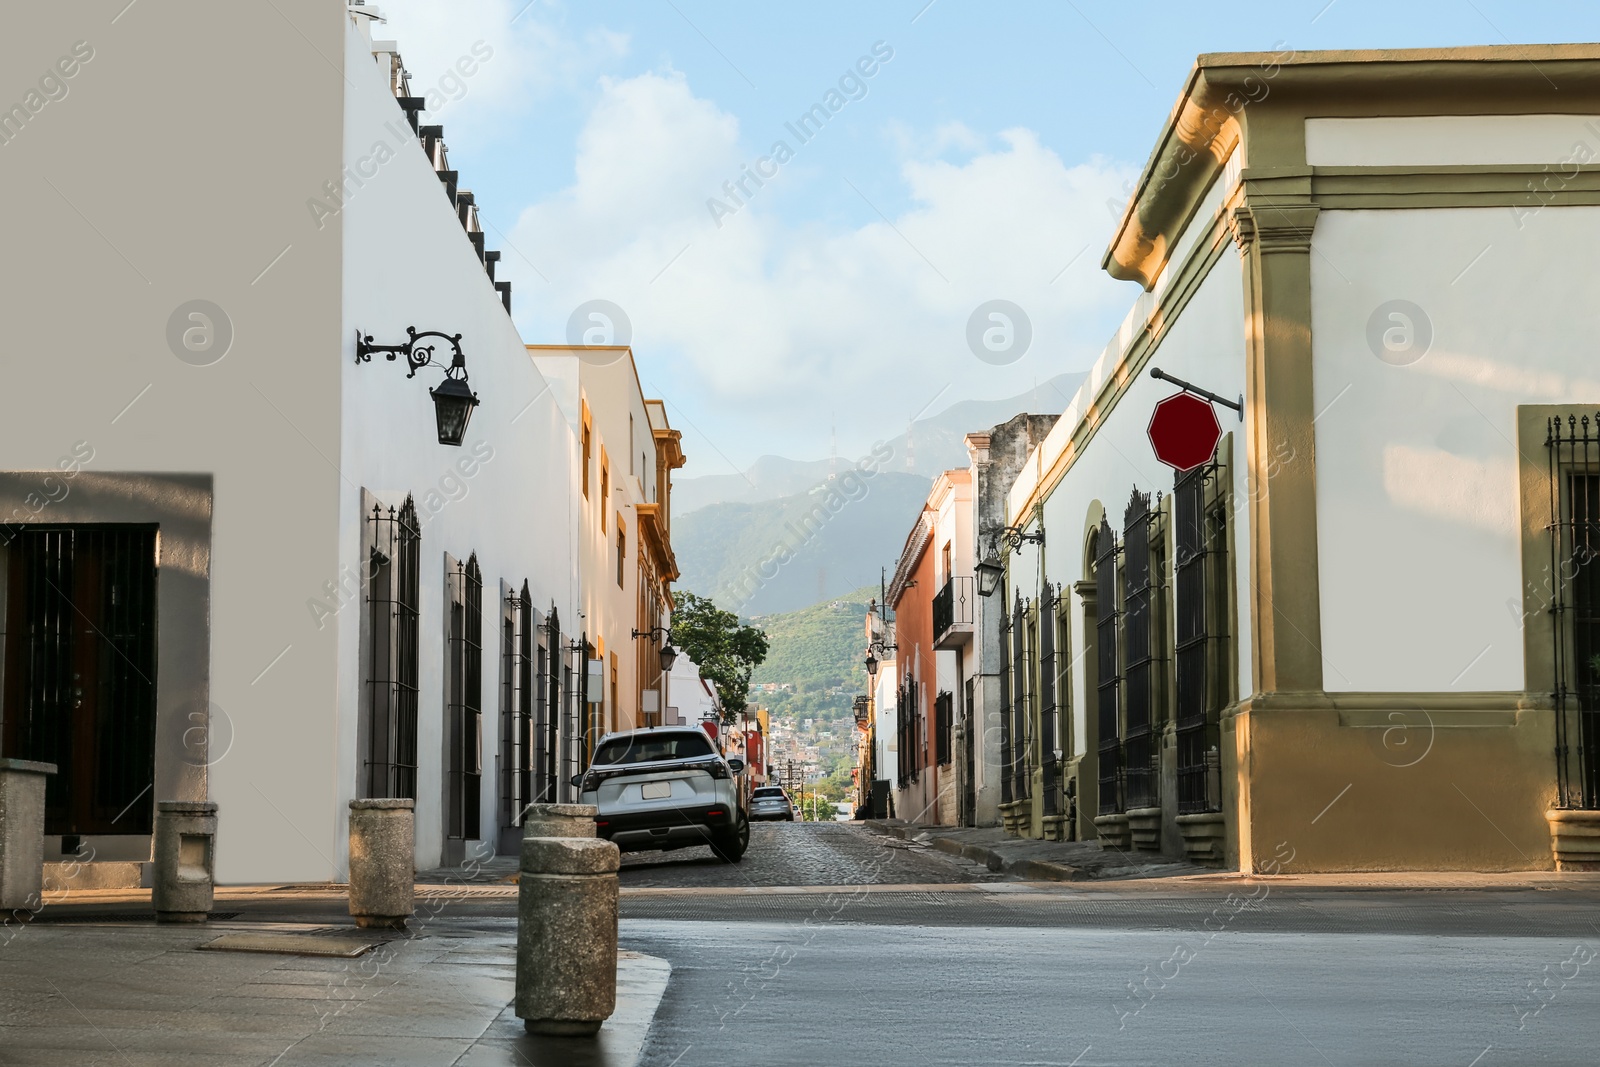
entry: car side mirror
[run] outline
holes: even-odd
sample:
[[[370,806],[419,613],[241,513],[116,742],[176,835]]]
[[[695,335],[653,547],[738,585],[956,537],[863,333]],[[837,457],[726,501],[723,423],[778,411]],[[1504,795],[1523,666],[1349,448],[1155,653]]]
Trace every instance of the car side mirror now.
[[[732,758],[727,761],[731,773],[736,775],[742,773],[745,768],[745,764],[743,760],[736,758]]]
[[[572,786],[579,787],[584,777],[583,773],[579,773],[572,776],[570,780]]]

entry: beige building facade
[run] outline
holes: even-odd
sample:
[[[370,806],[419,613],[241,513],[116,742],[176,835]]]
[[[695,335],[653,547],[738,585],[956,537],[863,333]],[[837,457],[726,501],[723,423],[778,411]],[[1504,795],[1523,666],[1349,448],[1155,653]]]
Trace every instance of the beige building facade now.
[[[1600,292],[1600,47],[1567,45],[1379,52],[1219,54],[1199,57],[1105,255],[1104,268],[1145,290],[1082,388],[1010,490],[1009,523],[1036,536],[1005,553],[1008,754],[1017,770],[1005,822],[1017,833],[1048,834],[1043,812],[1062,811],[1061,835],[1247,870],[1520,870],[1593,865],[1600,776],[1593,560],[1600,520],[1600,382],[1590,353]],[[1150,376],[1154,368],[1241,405],[1213,404],[1223,432],[1214,460],[1181,476],[1156,460],[1144,434],[1155,404],[1178,387]],[[1062,774],[1050,776],[1049,737],[1062,738]]]
[[[531,346],[527,348],[571,423],[579,444],[578,492],[575,496],[581,588],[581,638],[588,667],[583,685],[580,762],[585,764],[596,742],[608,733],[665,723],[670,672],[663,670],[659,652],[668,639],[672,605],[670,585],[679,575],[670,540],[672,472],[685,464],[680,432],[670,426],[663,401],[644,397],[631,349],[625,346]]]

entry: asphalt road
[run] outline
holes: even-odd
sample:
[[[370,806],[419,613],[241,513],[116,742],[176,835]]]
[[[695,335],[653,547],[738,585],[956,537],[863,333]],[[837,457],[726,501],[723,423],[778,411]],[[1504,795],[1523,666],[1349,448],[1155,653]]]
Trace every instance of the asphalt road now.
[[[897,927],[849,923],[624,921],[625,946],[669,959],[674,969],[641,1062],[658,1067],[710,1065],[1071,1065],[1432,1065],[1464,1067],[1600,1063],[1595,1024],[1600,1008],[1600,937],[1507,937],[1253,932],[1230,928],[1208,940],[1203,932],[1105,928]],[[1529,988],[1550,981],[1536,1000]]]

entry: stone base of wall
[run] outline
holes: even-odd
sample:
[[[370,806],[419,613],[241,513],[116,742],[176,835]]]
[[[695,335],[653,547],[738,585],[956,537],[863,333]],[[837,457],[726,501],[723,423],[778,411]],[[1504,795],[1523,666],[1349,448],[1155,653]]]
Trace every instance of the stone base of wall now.
[[[47,891],[94,889],[135,889],[150,886],[149,864],[136,862],[69,862],[48,862],[43,865],[43,888]]]
[[[1160,852],[1162,809],[1157,807],[1130,809],[1127,813],[1127,820],[1132,847],[1139,850]]]
[[[1069,818],[1064,815],[1050,815],[1043,818],[1043,836],[1045,840],[1062,841],[1069,839]]]
[[[1101,847],[1105,849],[1128,850],[1131,845],[1131,836],[1129,828],[1129,817],[1125,814],[1112,814],[1095,817],[1094,822]]]
[[[1177,816],[1176,821],[1183,838],[1185,856],[1190,862],[1212,866],[1222,866],[1225,857],[1226,819],[1221,811]]]
[[[1600,871],[1600,811],[1569,809],[1548,810],[1545,815],[1550,827],[1553,854],[1558,871]]]

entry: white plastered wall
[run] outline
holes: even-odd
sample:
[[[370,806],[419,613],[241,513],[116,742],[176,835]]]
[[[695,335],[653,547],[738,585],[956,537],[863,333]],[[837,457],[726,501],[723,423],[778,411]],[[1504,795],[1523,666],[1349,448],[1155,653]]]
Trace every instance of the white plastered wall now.
[[[349,71],[345,142],[347,163],[376,156],[380,142],[394,153],[351,195],[329,229],[342,228],[345,249],[342,345],[326,356],[339,362],[346,400],[338,489],[341,574],[362,574],[362,488],[396,504],[411,492],[422,520],[419,746],[416,853],[419,868],[438,865],[444,844],[444,554],[465,561],[475,552],[483,575],[484,678],[480,839],[493,843],[499,807],[499,592],[502,580],[518,591],[526,579],[537,612],[559,611],[564,641],[580,631],[576,555],[578,441],[502,305],[429,161],[414,141],[401,142],[411,131],[362,35],[353,31],[346,42]],[[442,376],[426,368],[410,380],[403,361],[354,363],[354,335],[358,329],[383,344],[403,342],[407,326],[461,334],[472,386],[481,399],[461,448],[438,445],[429,390]],[[303,641],[339,644],[336,838],[336,873],[344,871],[347,801],[355,796],[363,756],[355,744],[363,700],[359,599],[350,599],[325,627],[302,605]],[[307,243],[329,236],[308,226]]]
[[[1312,256],[1314,385],[1320,416],[1316,424],[1318,536],[1325,688],[1331,691],[1517,691],[1524,685],[1515,414],[1517,404],[1600,404],[1600,368],[1593,355],[1600,301],[1600,207],[1565,207],[1520,214],[1506,208],[1323,212],[1315,231]],[[1379,360],[1369,343],[1368,328],[1377,309],[1399,299],[1419,309],[1433,336],[1425,355],[1405,366]],[[1543,448],[1528,460],[1543,466]]]

